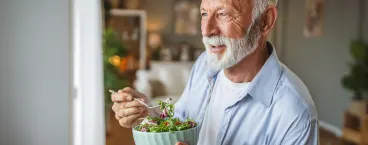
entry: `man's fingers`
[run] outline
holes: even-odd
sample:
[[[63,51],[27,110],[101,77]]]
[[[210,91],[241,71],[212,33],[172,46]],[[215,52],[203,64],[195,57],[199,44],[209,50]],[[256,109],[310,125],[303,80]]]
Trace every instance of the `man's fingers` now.
[[[133,97],[132,96],[131,94],[125,93],[113,93],[111,96],[111,98],[113,102],[122,102],[131,101]]]
[[[143,112],[145,108],[143,107],[136,107],[132,108],[128,108],[122,109],[116,114],[120,117],[123,118],[123,117],[127,117],[132,115],[139,114],[143,113]]]
[[[131,88],[127,87],[127,88],[122,89],[124,90],[120,90],[116,93],[113,93],[111,96],[112,101],[115,102],[123,102],[132,101],[134,97],[135,98],[145,98],[145,95],[142,94],[135,90]]]
[[[116,112],[118,110],[127,108],[140,107],[145,107],[145,106],[137,101],[132,101],[128,102],[124,102],[116,103],[115,101],[112,107],[112,109]]]
[[[134,101],[126,102],[125,107],[125,108],[138,107],[146,107],[144,105],[139,102],[135,100]]]
[[[114,102],[114,105],[112,107],[113,110],[116,114],[119,110],[124,109],[124,107],[125,103],[118,103]]]
[[[115,113],[115,117],[118,121],[119,120],[122,118],[116,114]]]
[[[117,110],[117,106],[118,104],[114,102],[113,107],[112,105],[112,109],[115,113]]]
[[[190,145],[184,142],[178,142],[174,145]]]
[[[132,101],[133,100],[133,96],[131,96],[135,94],[128,93],[124,93],[124,91],[123,90],[119,90],[118,93],[123,95],[125,97],[126,101]]]
[[[121,94],[117,93],[113,93],[112,95],[111,93],[111,100],[114,102],[121,102],[125,100],[125,99]]]
[[[131,115],[127,117],[125,117],[119,120],[119,124],[124,127],[130,128],[132,126],[132,122],[136,120],[137,118],[138,120],[138,117],[142,114],[134,114],[136,115]]]
[[[144,98],[144,95],[133,89],[129,87],[127,87],[123,89],[122,91],[123,93],[132,94],[130,95],[134,96],[134,98]]]

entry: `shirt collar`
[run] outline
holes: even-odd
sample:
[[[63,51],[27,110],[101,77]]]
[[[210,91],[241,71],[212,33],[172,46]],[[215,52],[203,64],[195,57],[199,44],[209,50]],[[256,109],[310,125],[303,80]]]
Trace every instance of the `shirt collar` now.
[[[279,61],[275,50],[273,46],[270,42],[267,41],[266,46],[269,52],[271,53],[269,57],[266,61],[265,63],[252,81],[249,87],[249,89],[242,93],[244,98],[245,97],[247,93],[248,94],[255,99],[263,104],[268,107],[272,104],[273,95],[276,90],[276,88],[282,73],[282,67]],[[210,78],[216,78],[217,74],[218,74],[219,70],[217,70],[209,69],[207,76]]]
[[[271,105],[274,93],[276,90],[277,85],[279,81],[283,70],[281,65],[279,61],[275,50],[271,43],[267,42],[267,48],[271,54],[261,69],[255,77],[250,85],[249,92],[250,95],[257,100],[261,102],[268,107]]]

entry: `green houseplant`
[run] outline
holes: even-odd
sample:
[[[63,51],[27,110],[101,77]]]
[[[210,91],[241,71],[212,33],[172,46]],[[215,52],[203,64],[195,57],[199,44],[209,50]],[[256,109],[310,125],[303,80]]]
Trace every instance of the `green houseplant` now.
[[[120,58],[124,57],[129,54],[128,53],[127,49],[125,48],[123,44],[120,40],[117,34],[112,28],[109,27],[104,30],[103,35],[103,58],[104,80],[104,85],[105,107],[105,114],[106,124],[108,124],[109,114],[111,110],[112,104],[113,104],[110,98],[111,94],[108,90],[119,90],[122,88],[126,87],[129,83],[126,78],[125,78],[120,75],[119,68],[113,61],[114,61],[112,58],[116,58],[119,60],[114,60],[116,61],[120,61]]]
[[[368,85],[368,44],[364,43],[363,41],[355,40],[350,45],[350,53],[353,58],[353,62],[350,62],[349,66],[350,70],[349,74],[344,75],[341,80],[342,86],[346,89],[354,93],[354,94],[351,106],[350,105],[349,111],[360,114],[362,113],[366,113],[367,109]]]

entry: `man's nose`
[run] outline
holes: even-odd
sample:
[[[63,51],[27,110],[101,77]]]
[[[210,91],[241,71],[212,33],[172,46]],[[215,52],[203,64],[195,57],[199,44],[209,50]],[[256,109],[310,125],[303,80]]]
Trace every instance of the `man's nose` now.
[[[202,35],[207,37],[215,35],[217,35],[221,32],[220,31],[217,24],[216,20],[212,17],[211,19],[211,17],[205,20],[202,20]]]

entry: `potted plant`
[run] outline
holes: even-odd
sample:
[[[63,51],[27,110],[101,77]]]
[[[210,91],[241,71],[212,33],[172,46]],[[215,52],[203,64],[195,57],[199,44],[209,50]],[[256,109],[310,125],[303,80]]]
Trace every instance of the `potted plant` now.
[[[357,41],[352,41],[350,48],[350,53],[352,56],[354,61],[349,64],[350,69],[350,73],[342,77],[341,82],[343,87],[350,91],[354,93],[353,100],[352,98],[352,102],[350,105],[349,112],[353,113],[354,114],[360,115],[368,113],[368,105],[367,101],[368,97],[368,45],[362,41],[356,40]]]
[[[125,78],[120,75],[119,68],[121,62],[121,58],[127,56],[128,52],[126,48],[124,47],[117,34],[112,28],[106,28],[103,33],[103,58],[104,80],[104,84],[105,106],[105,117],[107,132],[109,131],[109,120],[111,113],[112,102],[110,98],[111,94],[109,92],[110,89],[114,90],[118,90],[127,86],[128,86],[129,83],[126,78]]]

